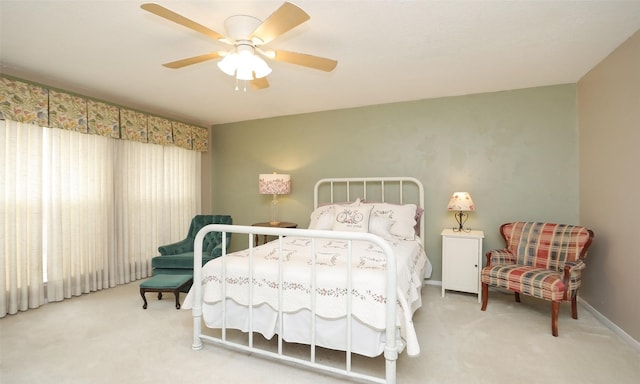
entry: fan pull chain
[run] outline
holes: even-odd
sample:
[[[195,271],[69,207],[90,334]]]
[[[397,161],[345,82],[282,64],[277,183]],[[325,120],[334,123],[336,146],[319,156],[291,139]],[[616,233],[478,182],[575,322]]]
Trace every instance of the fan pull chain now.
[[[235,91],[238,91],[239,89],[238,80],[236,77],[236,82]],[[246,92],[246,80],[244,80],[244,82],[243,91]]]

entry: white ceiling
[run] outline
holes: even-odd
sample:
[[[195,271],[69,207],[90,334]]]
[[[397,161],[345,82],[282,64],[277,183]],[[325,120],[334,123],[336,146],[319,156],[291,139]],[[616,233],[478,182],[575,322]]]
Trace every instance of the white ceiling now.
[[[640,28],[640,1],[333,1],[303,0],[293,1],[311,16],[310,20],[276,39],[265,47],[311,54],[338,60],[338,68],[329,73],[280,62],[268,61],[274,72],[269,76],[270,88],[259,91],[235,91],[235,80],[221,72],[213,60],[180,69],[167,69],[160,64],[222,49],[227,47],[203,35],[142,10],[139,5],[146,1],[60,1],[0,0],[0,68],[4,73],[170,118],[205,126],[277,116],[421,99],[576,82],[629,37]],[[159,1],[160,4],[217,32],[224,33],[223,20],[230,15],[248,14],[265,20],[283,1]]]

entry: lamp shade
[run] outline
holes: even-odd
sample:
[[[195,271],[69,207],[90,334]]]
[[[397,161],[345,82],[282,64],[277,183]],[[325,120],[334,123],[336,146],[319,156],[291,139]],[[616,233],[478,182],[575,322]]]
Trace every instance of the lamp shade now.
[[[289,194],[291,190],[291,179],[289,174],[281,174],[274,173],[270,174],[259,174],[259,194],[265,194],[280,195]]]
[[[264,60],[256,55],[255,54],[252,58],[253,68],[253,74],[254,72],[256,78],[262,78],[268,75],[272,72],[272,70],[267,64]]]
[[[230,76],[234,76],[240,60],[238,54],[233,52],[224,57],[222,60],[217,63],[217,66],[226,74]]]
[[[454,192],[450,199],[447,209],[450,211],[475,211],[476,208],[470,195],[468,192]]]
[[[239,80],[244,80],[248,81],[253,80],[253,71],[251,66],[244,62],[240,62],[242,63],[237,67],[236,74],[236,78]]]

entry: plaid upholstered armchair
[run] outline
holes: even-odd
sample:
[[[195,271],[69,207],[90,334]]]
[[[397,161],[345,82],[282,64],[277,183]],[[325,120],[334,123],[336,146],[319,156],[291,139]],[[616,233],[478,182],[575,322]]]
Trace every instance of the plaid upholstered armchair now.
[[[558,336],[557,322],[560,302],[571,300],[572,318],[577,319],[577,296],[581,281],[581,274],[585,266],[584,260],[593,238],[593,232],[585,227],[570,225],[533,222],[515,222],[503,224],[499,229],[506,243],[506,248],[488,252],[486,265],[481,272],[482,294],[482,311],[486,310],[488,299],[488,286],[506,289],[515,292],[515,301],[520,302],[520,293],[552,302],[551,325],[553,336]]]

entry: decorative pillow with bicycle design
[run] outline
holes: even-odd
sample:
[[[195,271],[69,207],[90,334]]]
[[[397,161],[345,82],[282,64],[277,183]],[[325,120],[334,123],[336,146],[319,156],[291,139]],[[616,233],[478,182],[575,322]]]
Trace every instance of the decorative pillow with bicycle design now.
[[[368,232],[369,230],[369,219],[371,212],[373,206],[335,206],[335,215],[332,229],[335,231]]]

